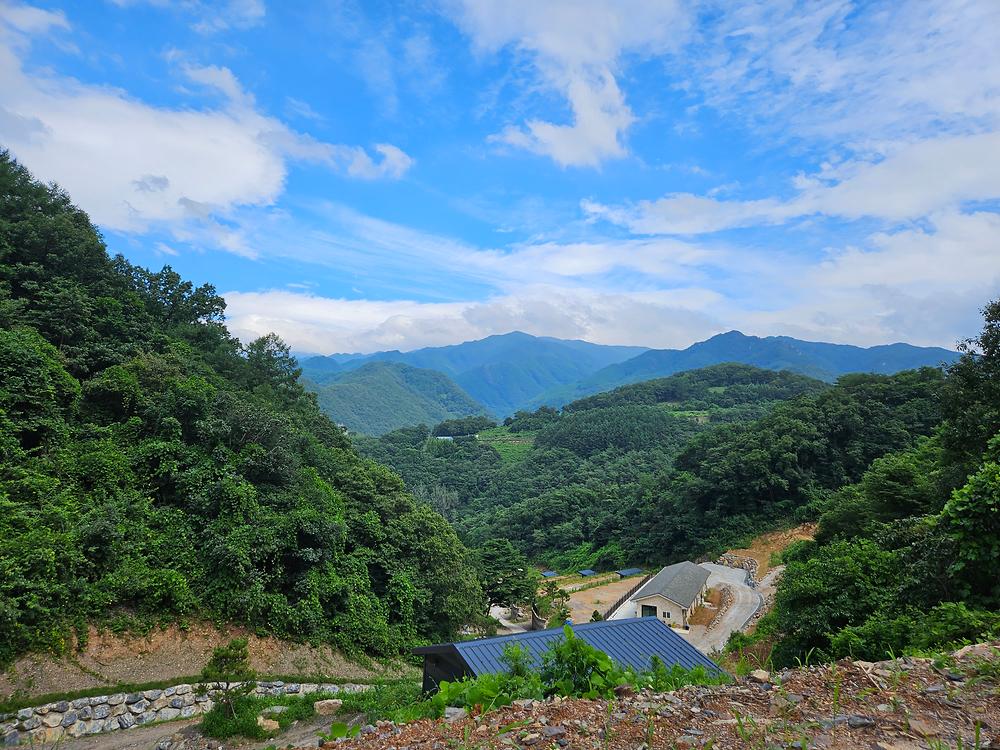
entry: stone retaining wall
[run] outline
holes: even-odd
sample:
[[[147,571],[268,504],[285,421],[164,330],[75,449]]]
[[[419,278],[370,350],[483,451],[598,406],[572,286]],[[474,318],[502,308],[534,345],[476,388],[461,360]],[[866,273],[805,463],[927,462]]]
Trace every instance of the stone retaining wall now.
[[[0,715],[0,737],[4,746],[10,747],[22,743],[53,743],[63,738],[127,730],[152,723],[197,716],[211,709],[222,683],[208,683],[203,685],[182,684],[166,688],[129,693],[119,693],[54,702],[39,706],[23,708],[14,713]],[[280,681],[259,681],[254,691],[260,696],[303,695],[313,693],[357,692],[367,688],[363,685],[345,684],[287,683]]]

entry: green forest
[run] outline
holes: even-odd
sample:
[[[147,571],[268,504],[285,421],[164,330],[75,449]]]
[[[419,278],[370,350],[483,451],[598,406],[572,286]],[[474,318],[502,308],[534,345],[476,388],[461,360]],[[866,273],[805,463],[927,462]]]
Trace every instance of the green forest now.
[[[987,305],[983,330],[947,369],[921,368],[891,375],[845,374],[833,383],[741,364],[719,364],[602,392],[556,409],[517,412],[497,426],[484,416],[404,427],[378,437],[350,436],[320,410],[287,346],[273,334],[243,344],[224,327],[225,302],[210,285],[194,286],[167,267],[154,272],[109,255],[98,231],[62,190],[39,183],[6,153],[0,153],[0,665],[32,649],[61,651],[85,636],[88,621],[116,629],[201,618],[246,624],[261,633],[334,644],[348,652],[392,656],[415,644],[455,637],[466,625],[484,626],[487,604],[537,597],[528,562],[564,570],[658,564],[711,556],[764,530],[818,518],[818,537],[790,548],[775,605],[753,636],[735,636],[733,649],[773,643],[776,662],[850,655],[869,658],[972,640],[1000,626],[1000,301]],[[498,567],[524,573],[498,587]]]
[[[91,619],[117,628],[201,616],[250,625],[262,632],[332,643],[346,650],[393,655],[409,643],[446,638],[481,615],[483,596],[467,551],[443,517],[410,496],[395,473],[358,455],[341,429],[324,416],[298,380],[299,370],[282,342],[272,335],[242,345],[223,325],[225,303],[211,286],[194,287],[168,268],[153,273],[111,256],[86,215],[60,190],[39,183],[6,153],[0,152],[0,664],[27,650],[64,649]]]

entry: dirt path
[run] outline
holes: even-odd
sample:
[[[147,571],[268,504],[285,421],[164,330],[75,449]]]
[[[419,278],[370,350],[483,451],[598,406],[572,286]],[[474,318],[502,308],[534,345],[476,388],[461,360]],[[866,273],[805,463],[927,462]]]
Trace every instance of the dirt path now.
[[[590,622],[594,610],[598,610],[602,613],[638,582],[639,577],[630,577],[622,579],[613,580],[604,585],[580,591],[571,591],[569,600],[570,616],[575,624]]]

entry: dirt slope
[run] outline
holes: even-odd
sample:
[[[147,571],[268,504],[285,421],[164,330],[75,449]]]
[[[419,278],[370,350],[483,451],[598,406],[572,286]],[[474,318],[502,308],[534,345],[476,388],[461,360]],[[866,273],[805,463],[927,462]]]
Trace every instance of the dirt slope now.
[[[35,695],[71,691],[106,685],[143,683],[187,677],[198,674],[207,661],[213,649],[235,637],[248,638],[252,665],[262,675],[323,676],[329,678],[363,681],[378,677],[415,674],[411,667],[401,666],[387,671],[379,665],[364,665],[347,660],[343,655],[328,646],[316,647],[254,635],[241,628],[219,629],[210,624],[198,623],[183,631],[176,626],[153,630],[147,635],[120,635],[91,628],[86,646],[63,657],[41,654],[22,657],[8,670],[0,675],[0,699],[14,695]]]

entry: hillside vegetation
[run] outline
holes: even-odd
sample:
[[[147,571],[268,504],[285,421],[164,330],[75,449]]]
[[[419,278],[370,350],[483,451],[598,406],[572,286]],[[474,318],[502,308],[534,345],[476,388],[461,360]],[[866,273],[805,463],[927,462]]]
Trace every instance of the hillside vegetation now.
[[[223,326],[224,303],[211,286],[194,287],[168,268],[153,273],[110,256],[87,216],[60,190],[38,183],[6,153],[0,152],[0,664],[27,650],[63,649],[90,619],[120,627],[203,616],[250,625],[261,632],[327,642],[350,650],[389,655],[416,641],[449,637],[483,611],[483,595],[464,548],[442,517],[414,499],[392,471],[359,457],[342,431],[323,414],[298,380],[299,370],[281,341],[270,335],[242,346]]]
[[[303,384],[316,394],[319,406],[332,420],[352,431],[376,435],[414,424],[433,424],[453,418],[487,414],[486,408],[471,397],[443,373],[394,362],[373,361],[358,368],[318,376],[315,383],[307,381]]]

